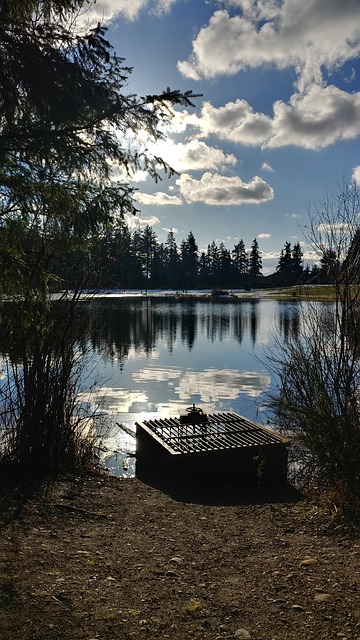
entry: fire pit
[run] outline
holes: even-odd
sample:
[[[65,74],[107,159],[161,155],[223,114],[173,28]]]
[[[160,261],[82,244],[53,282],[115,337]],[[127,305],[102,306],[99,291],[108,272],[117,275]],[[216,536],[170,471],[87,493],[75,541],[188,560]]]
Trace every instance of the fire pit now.
[[[186,479],[194,480],[219,477],[233,479],[245,479],[257,482],[263,480],[287,482],[287,452],[288,440],[271,430],[255,423],[235,413],[223,413],[205,414],[193,404],[186,414],[179,417],[156,419],[136,423],[137,457],[137,475],[148,473],[165,475],[169,478]]]

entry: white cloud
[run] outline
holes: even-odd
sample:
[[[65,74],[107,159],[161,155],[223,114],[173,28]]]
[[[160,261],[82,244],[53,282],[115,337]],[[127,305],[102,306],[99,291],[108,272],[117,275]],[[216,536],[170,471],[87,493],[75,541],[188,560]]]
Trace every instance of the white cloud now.
[[[317,226],[317,231],[321,234],[325,234],[329,236],[333,237],[337,234],[344,234],[342,233],[349,234],[354,233],[356,227],[352,224],[347,222],[341,223],[322,223]]]
[[[165,14],[169,13],[172,7],[178,0],[157,0],[155,11],[155,13],[159,13],[160,14],[165,13]]]
[[[105,24],[120,16],[129,20],[133,20],[137,18],[141,10],[145,8],[148,4],[149,0],[127,0],[99,0],[96,2],[90,3],[90,5],[85,4],[81,18],[83,22],[85,20],[91,23],[96,23],[99,21]]]
[[[359,165],[355,167],[354,167],[353,171],[352,178],[357,185],[360,185],[360,165]]]
[[[280,253],[281,252],[271,251],[266,252],[261,250],[262,267],[262,271],[263,275],[269,275],[273,273],[276,269],[279,259]]]
[[[305,95],[294,94],[288,104],[278,101],[274,105],[273,131],[269,139],[264,142],[264,146],[275,148],[286,146],[290,144],[309,149],[317,149],[325,147],[340,139],[351,139],[360,134],[360,93],[350,94],[341,90],[334,86],[322,87],[313,84]]]
[[[99,21],[106,24],[119,17],[132,21],[138,18],[142,10],[150,9],[154,15],[159,15],[170,12],[171,8],[178,0],[157,0],[153,1],[147,0],[98,0],[95,2],[90,2],[89,6],[85,3],[81,18],[82,22],[96,23]]]
[[[155,145],[149,145],[149,150],[163,159],[178,172],[221,168],[227,165],[234,165],[237,161],[236,157],[232,154],[227,154],[222,150],[216,147],[208,146],[205,142],[198,140],[193,140],[183,143],[177,143],[168,138],[162,141],[158,141]]]
[[[214,108],[210,102],[203,102],[200,116],[192,115],[188,116],[188,124],[199,128],[204,136],[214,133],[221,139],[225,139],[246,145],[257,145],[261,144],[271,136],[272,130],[272,122],[270,117],[260,113],[255,113],[247,102],[238,98],[235,102],[229,102],[224,107]]]
[[[265,182],[260,177],[256,176],[248,183],[244,183],[239,177],[228,177],[217,174],[206,172],[199,181],[187,174],[181,175],[177,182],[182,196],[189,202],[201,202],[208,205],[223,205],[228,206],[246,204],[258,204],[273,199],[274,195],[273,189]]]
[[[193,140],[188,143],[182,145],[183,149],[182,155],[180,158],[180,170],[189,169],[196,170],[210,168],[219,168],[228,165],[234,165],[237,161],[236,157],[232,154],[227,154],[220,149],[206,145],[204,142],[197,140]]]
[[[182,74],[193,79],[235,74],[241,70],[271,65],[281,69],[292,67],[296,69],[299,79],[299,87],[303,90],[310,82],[322,83],[322,66],[332,70],[347,61],[356,58],[360,51],[360,3],[356,0],[307,0],[303,2],[292,0],[261,2],[233,0],[229,4],[239,7],[238,15],[230,15],[225,9],[214,12],[208,24],[201,29],[193,42],[193,51],[188,60],[179,62],[178,67]]]
[[[263,162],[261,166],[262,171],[273,172],[274,170],[271,165],[267,162]]]
[[[148,225],[153,226],[161,223],[160,222],[159,218],[155,216],[149,216],[145,217],[138,215],[134,216],[130,216],[125,213],[125,220],[130,229],[142,228]]]
[[[130,182],[137,182],[135,183],[144,182],[148,177],[148,172],[143,170],[131,171],[131,169],[127,170],[123,165],[117,164],[108,159],[108,165],[111,182],[116,182],[128,184]]]
[[[254,0],[224,0],[224,4],[230,6],[239,7],[242,11],[244,15],[250,17],[250,18],[254,17],[260,20],[266,20],[271,19],[277,15],[279,7],[279,3],[278,0],[258,0],[254,4]]]
[[[208,101],[203,104],[200,115],[189,115],[187,119],[188,125],[199,129],[201,135],[205,137],[212,134],[223,140],[227,140],[249,146],[259,145],[264,148],[277,148],[291,145],[307,149],[319,149],[330,145],[341,139],[352,139],[360,135],[360,93],[347,93],[332,85],[327,87],[312,85],[305,94],[294,94],[288,104],[280,100],[274,103],[274,112],[272,118],[262,113],[255,113],[246,101],[239,99],[234,102],[230,102],[217,109]],[[263,169],[268,169],[269,165],[264,162]]]
[[[293,213],[289,214],[285,214],[285,217],[290,218],[296,220],[300,219],[302,216],[301,214]]]
[[[142,204],[146,205],[165,206],[169,206],[179,205],[183,204],[182,200],[177,196],[171,196],[163,192],[157,192],[153,194],[141,193],[136,193],[136,200]]]
[[[162,227],[164,228],[162,229],[168,233],[170,233],[171,232],[175,234],[179,232],[179,229],[174,227],[169,228],[165,227]]]
[[[260,235],[259,233],[257,237],[260,239],[270,239],[272,237],[271,234],[267,233],[261,233]]]

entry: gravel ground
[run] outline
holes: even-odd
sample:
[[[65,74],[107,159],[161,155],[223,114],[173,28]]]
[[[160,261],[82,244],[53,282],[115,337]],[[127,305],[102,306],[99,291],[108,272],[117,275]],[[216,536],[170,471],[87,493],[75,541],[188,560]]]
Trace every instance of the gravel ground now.
[[[360,639],[360,538],[333,511],[316,505],[289,487],[281,492],[259,489],[249,491],[236,487],[158,487],[135,479],[122,479],[103,474],[58,482],[25,502],[4,495],[1,503],[0,600],[0,640],[112,640],[121,639],[222,640],[240,638],[261,640]]]

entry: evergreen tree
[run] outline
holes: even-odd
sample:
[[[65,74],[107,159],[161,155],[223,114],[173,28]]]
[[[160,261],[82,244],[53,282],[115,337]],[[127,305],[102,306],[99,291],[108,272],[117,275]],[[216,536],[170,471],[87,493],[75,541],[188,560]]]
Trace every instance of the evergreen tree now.
[[[292,269],[294,277],[295,282],[297,283],[301,282],[303,275],[304,271],[303,264],[303,254],[299,241],[293,245],[292,254]]]
[[[107,286],[112,286],[116,288],[134,288],[142,286],[142,273],[140,261],[136,255],[134,250],[133,237],[128,226],[124,220],[120,220],[117,227],[112,234],[111,245],[111,253],[110,257],[111,263],[111,267],[110,278]],[[100,264],[97,269],[101,268]]]
[[[182,241],[181,246],[182,275],[183,281],[183,289],[193,289],[197,287],[198,281],[198,246],[192,232],[190,231],[186,240]]]
[[[303,256],[299,242],[293,245],[291,249],[291,242],[285,242],[284,248],[281,252],[276,270],[280,284],[289,285],[297,284],[301,281],[303,272],[302,259]]]
[[[212,243],[208,245],[207,250],[209,269],[209,276],[210,286],[213,288],[217,288],[221,286],[221,274],[220,253],[219,248],[214,240]]]
[[[167,285],[167,277],[166,256],[167,258],[165,244],[156,242],[155,247],[152,264],[151,283],[152,288],[157,288],[164,289]]]
[[[210,261],[208,252],[202,251],[199,258],[199,287],[206,289],[211,288],[212,282],[210,271]]]
[[[166,277],[166,286],[172,289],[178,289],[180,285],[180,266],[179,253],[174,234],[174,233],[171,229],[168,233],[167,240],[165,246]]]
[[[150,225],[146,225],[140,235],[138,241],[138,253],[144,277],[145,287],[147,289],[153,285],[154,266],[154,262],[157,246],[157,236]]]
[[[222,288],[231,286],[232,280],[232,264],[230,251],[226,248],[223,242],[221,242],[219,247],[220,257],[220,285]]]
[[[0,456],[6,451],[10,461],[29,478],[39,473],[56,473],[70,461],[76,465],[79,439],[73,415],[75,400],[74,382],[76,329],[81,333],[81,314],[77,315],[78,294],[89,276],[90,254],[102,250],[109,268],[111,230],[126,213],[134,214],[133,189],[129,184],[111,181],[112,169],[130,176],[141,167],[157,180],[161,168],[171,173],[170,167],[159,159],[128,145],[127,132],[145,131],[155,140],[162,138],[162,124],[171,117],[170,104],[191,105],[191,92],[182,93],[168,89],[160,96],[138,97],[125,90],[131,70],[113,50],[101,25],[81,30],[74,20],[75,12],[83,6],[83,0],[7,0],[1,3],[0,40],[0,207],[1,229],[8,242],[0,245],[1,292],[14,293],[22,304],[12,306],[11,313],[0,318],[0,327],[13,374],[8,391],[4,382],[1,400],[8,403],[0,418],[0,434],[10,434],[9,447],[0,446]],[[63,280],[57,285],[71,293],[73,305],[68,304],[68,313],[58,313],[56,305],[50,299],[50,291],[60,274]],[[63,264],[64,257],[71,259],[68,265]]]
[[[256,237],[251,246],[249,254],[249,272],[248,270],[249,275],[257,277],[262,275],[261,270],[262,272],[262,263],[261,254],[259,250],[259,246]]]
[[[248,257],[245,246],[244,242],[241,238],[240,241],[235,245],[232,251],[232,257],[233,263],[235,270],[236,275],[242,275],[248,272]]]
[[[287,281],[292,271],[292,261],[291,244],[290,242],[286,242],[281,252],[277,268],[277,272],[281,274]]]

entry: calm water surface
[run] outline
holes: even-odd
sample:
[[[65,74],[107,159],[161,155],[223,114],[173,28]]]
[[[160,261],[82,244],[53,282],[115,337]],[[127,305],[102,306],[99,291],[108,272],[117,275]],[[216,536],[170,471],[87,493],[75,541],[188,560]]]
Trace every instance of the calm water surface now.
[[[154,299],[125,299],[115,298],[95,298],[84,304],[89,315],[89,344],[92,354],[84,391],[84,400],[92,407],[97,406],[101,425],[107,429],[103,442],[105,465],[117,474],[134,474],[135,421],[163,416],[177,416],[194,403],[206,412],[235,411],[261,424],[267,422],[262,400],[274,381],[267,363],[267,351],[274,343],[274,334],[278,332],[283,339],[300,328],[301,307],[299,303],[270,300],[239,300],[223,303],[199,300],[181,301],[166,301]]]

